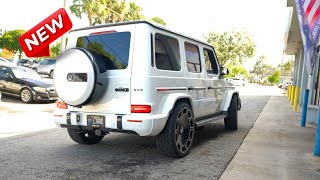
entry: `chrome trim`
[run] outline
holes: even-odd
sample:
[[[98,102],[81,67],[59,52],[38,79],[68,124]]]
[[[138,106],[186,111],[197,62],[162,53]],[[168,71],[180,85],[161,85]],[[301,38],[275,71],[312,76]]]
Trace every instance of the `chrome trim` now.
[[[169,91],[174,91],[183,90],[187,90],[187,88],[185,87],[159,87],[158,86],[157,91],[161,92],[166,91],[166,92]]]

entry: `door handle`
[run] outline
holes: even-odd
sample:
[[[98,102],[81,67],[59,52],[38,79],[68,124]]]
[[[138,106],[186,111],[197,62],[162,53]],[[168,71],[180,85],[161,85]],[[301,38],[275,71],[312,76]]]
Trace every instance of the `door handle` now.
[[[129,88],[115,88],[115,91],[118,92],[129,92]]]

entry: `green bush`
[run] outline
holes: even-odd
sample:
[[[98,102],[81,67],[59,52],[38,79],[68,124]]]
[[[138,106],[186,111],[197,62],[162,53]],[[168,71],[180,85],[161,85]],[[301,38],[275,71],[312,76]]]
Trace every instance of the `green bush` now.
[[[269,82],[273,85],[276,83],[278,83],[280,80],[280,71],[278,70],[276,71],[272,74],[272,75],[268,77]]]

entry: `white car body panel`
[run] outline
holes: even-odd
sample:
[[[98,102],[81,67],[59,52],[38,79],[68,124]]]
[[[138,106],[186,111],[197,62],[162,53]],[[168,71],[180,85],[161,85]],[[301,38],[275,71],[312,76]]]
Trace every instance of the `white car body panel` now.
[[[67,49],[76,47],[77,38],[81,36],[87,36],[94,32],[113,31],[122,32],[129,31],[131,34],[128,68],[121,70],[109,70],[102,75],[107,83],[106,90],[100,100],[92,104],[85,105],[81,107],[75,107],[69,106],[68,110],[58,110],[54,112],[55,121],[58,126],[67,125],[66,118],[66,113],[71,113],[71,125],[80,126],[87,126],[87,116],[89,114],[105,116],[106,121],[105,128],[115,129],[119,129],[117,118],[121,116],[121,129],[133,131],[142,136],[154,136],[160,133],[164,127],[171,112],[176,102],[182,99],[189,101],[196,118],[223,111],[227,111],[233,95],[239,93],[217,74],[209,74],[207,73],[202,50],[204,48],[214,51],[211,46],[175,33],[170,32],[163,29],[157,28],[146,23],[138,23],[132,24],[116,26],[92,28],[71,32],[68,42]],[[157,69],[156,65],[151,66],[152,55],[151,34],[155,35],[157,32],[177,39],[179,43],[179,47],[181,63],[181,71],[170,71]],[[190,73],[187,69],[184,44],[186,41],[197,45],[200,51],[202,73]],[[131,105],[142,105],[150,105],[152,109],[151,113],[131,113]],[[114,90],[117,88],[129,88],[129,92],[118,92]],[[141,122],[128,122],[128,120],[141,120]],[[76,117],[77,113],[80,118],[78,122]],[[190,87],[194,88],[191,91]]]

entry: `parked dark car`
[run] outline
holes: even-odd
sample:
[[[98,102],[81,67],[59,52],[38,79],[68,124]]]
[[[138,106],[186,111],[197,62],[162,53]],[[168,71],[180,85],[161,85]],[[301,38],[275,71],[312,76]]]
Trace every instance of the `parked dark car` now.
[[[26,59],[20,59],[19,61],[18,59],[17,66],[21,66],[31,68],[33,64],[34,63],[30,60]]]
[[[46,100],[57,100],[58,96],[55,91],[53,84],[48,82],[44,81],[39,74],[32,70],[28,68],[16,66],[0,66],[0,91],[2,94],[6,94],[15,96],[20,97],[23,102],[27,103],[35,101]]]

